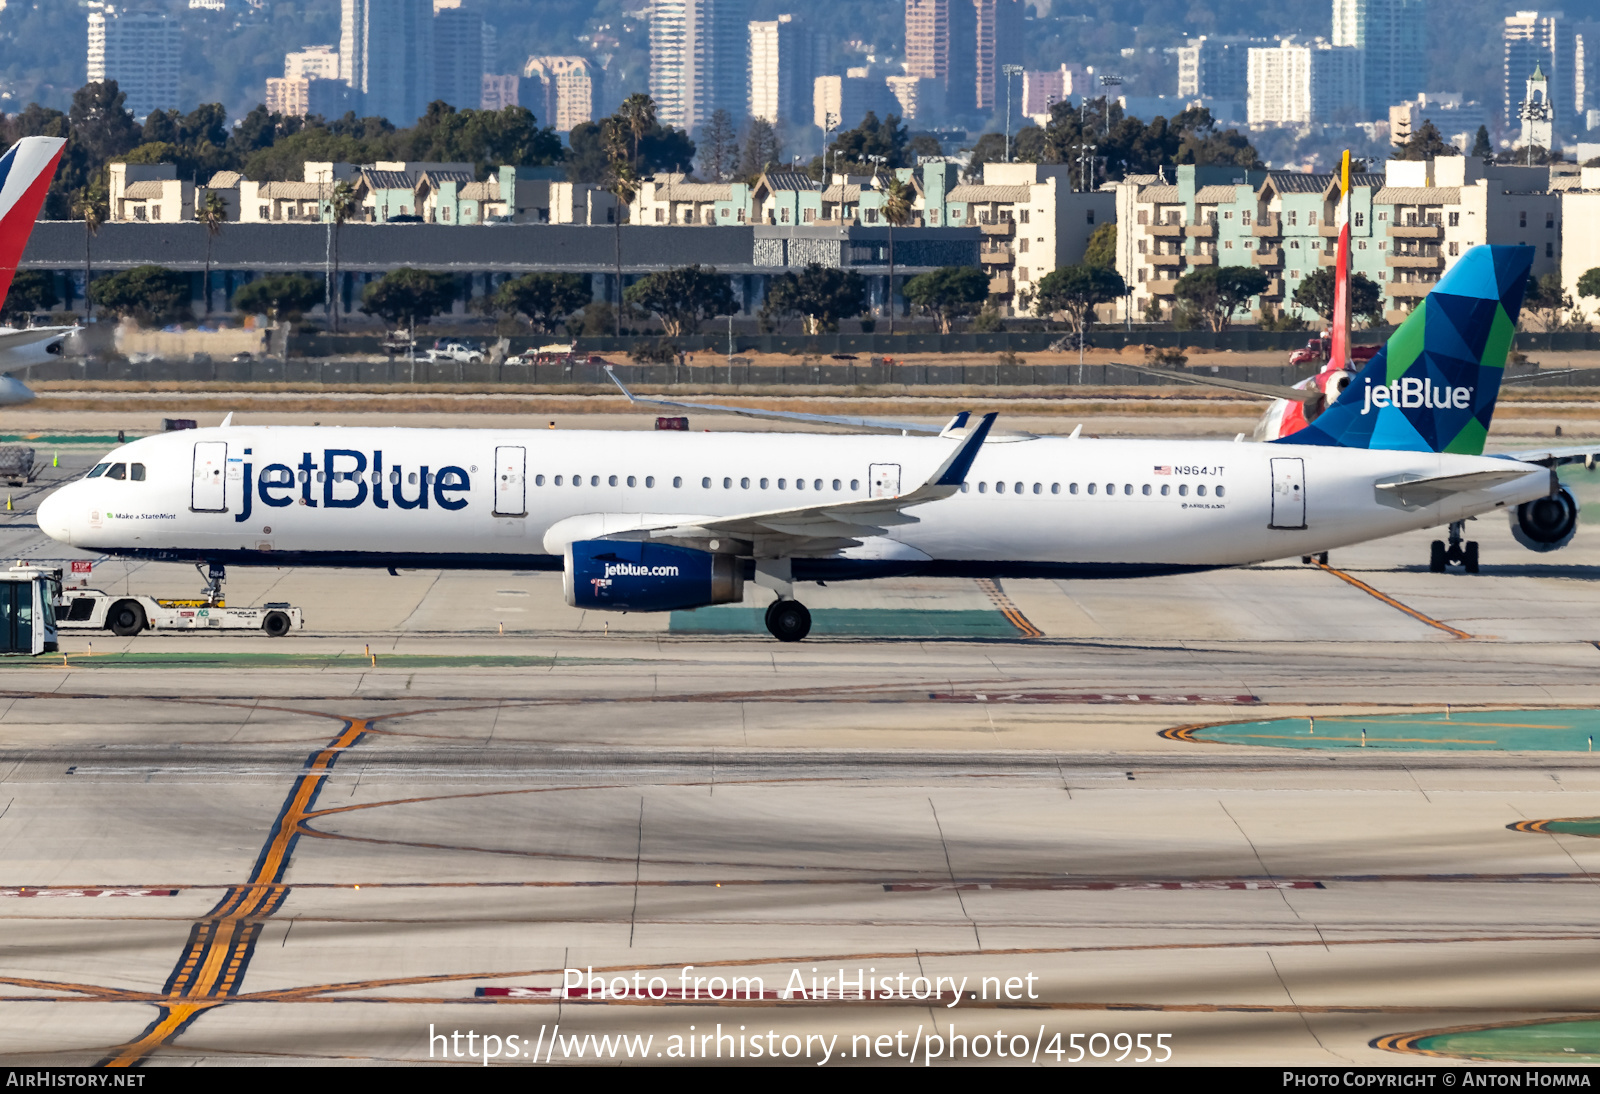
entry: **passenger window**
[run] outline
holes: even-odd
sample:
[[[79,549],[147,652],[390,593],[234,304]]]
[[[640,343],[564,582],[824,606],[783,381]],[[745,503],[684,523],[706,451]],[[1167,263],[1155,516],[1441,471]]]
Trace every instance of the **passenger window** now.
[[[1097,491],[1097,484],[1091,482],[1087,484],[1087,494],[1094,495]]]
[[[1133,493],[1133,484],[1125,484],[1123,492],[1125,496],[1131,496]]]
[[[1054,483],[1051,487],[1051,493],[1054,495],[1060,495],[1060,483]]]
[[[1188,492],[1188,486],[1185,484],[1180,484],[1178,490],[1179,496],[1187,496]]]
[[[1215,496],[1220,498],[1225,496],[1225,488],[1221,485],[1217,485],[1215,489]]]
[[[702,482],[702,486],[705,490],[711,488],[712,481],[710,477],[703,477]]]
[[[813,484],[813,488],[819,491],[823,489],[823,480],[819,479],[815,479]]]
[[[144,481],[146,477],[146,467],[141,463],[134,463],[130,465],[130,479],[133,481]]]
[[[852,479],[850,483],[850,488],[852,492],[859,490],[859,480]],[[963,489],[965,489],[965,484],[963,484]]]
[[[1142,494],[1149,497],[1152,493],[1152,488],[1150,484],[1144,484],[1142,487]]]
[[[309,480],[309,472],[303,468],[299,470],[298,479],[302,484]]]
[[[841,480],[835,478],[832,482],[832,489],[836,492],[840,490],[842,485]]]
[[[777,488],[780,490],[784,490],[786,487],[786,479],[780,477],[777,481]]]
[[[1006,485],[1004,482],[997,482],[995,485],[995,489],[996,493],[1001,494],[1005,493]]]
[[[750,489],[750,479],[747,477],[742,477],[740,481],[741,489]]]
[[[1014,483],[1014,493],[1021,494],[1024,492],[1024,484],[1020,482]]]
[[[618,478],[615,474],[608,477],[608,485],[615,488],[618,484]]]
[[[673,479],[673,484],[674,488],[681,488],[682,484],[682,478],[676,475]]]
[[[796,478],[795,483],[795,488],[798,490],[805,490],[805,480]]]
[[[653,476],[646,476],[645,483],[646,488],[653,488],[655,480]]]
[[[1108,483],[1106,486],[1106,491],[1107,495],[1115,495],[1116,491],[1115,483]]]
[[[559,486],[563,485],[563,476],[559,475],[555,475],[553,481],[554,486]],[[414,483],[414,476],[412,476],[412,480]]]
[[[599,486],[599,476],[595,475],[596,476],[591,476],[590,483],[591,486]],[[612,482],[613,486],[615,484],[615,480],[613,478]]]
[[[965,493],[969,492],[970,488],[970,484],[966,482],[963,482],[960,487],[961,492]]]
[[[731,477],[725,477],[723,480],[723,489],[732,489],[732,481]]]
[[[371,482],[375,485],[381,484],[382,478],[381,472],[374,470],[371,474]]]
[[[1074,495],[1078,495],[1078,484],[1074,483],[1070,483],[1068,490],[1069,494]]]
[[[391,484],[398,484],[400,481],[400,472],[397,470],[390,470],[389,480]],[[543,475],[538,476],[538,484],[543,486]],[[559,485],[560,480],[559,475],[556,480],[556,484]]]
[[[322,483],[326,481],[326,472],[319,470],[316,476],[316,482]],[[113,468],[113,472],[117,469]]]
[[[1042,485],[1036,482],[1033,486],[1033,493],[1037,495],[1038,494],[1042,493]]]
[[[1168,485],[1162,485],[1160,492],[1161,496],[1169,496],[1171,487]]]
[[[984,482],[980,482],[978,485],[978,490],[980,494],[987,493],[987,484]]]
[[[423,479],[425,485],[433,485],[437,480],[437,476],[431,472],[424,474]]]
[[[571,477],[571,484],[575,487],[581,487],[583,484],[583,480],[581,475],[575,475]]]
[[[629,488],[635,487],[637,481],[635,477],[630,475],[626,478],[626,483]]]
[[[1197,486],[1196,491],[1197,496],[1206,496],[1207,490],[1206,486],[1202,484]]]
[[[92,468],[85,478],[95,478],[104,474],[110,465],[107,463],[101,463]]]
[[[542,487],[545,483],[545,477],[541,474],[535,476],[535,485]]]
[[[759,489],[765,490],[769,488],[769,481],[766,477],[759,480]]]
[[[416,471],[408,474],[407,478],[410,485],[416,485],[418,478]]]

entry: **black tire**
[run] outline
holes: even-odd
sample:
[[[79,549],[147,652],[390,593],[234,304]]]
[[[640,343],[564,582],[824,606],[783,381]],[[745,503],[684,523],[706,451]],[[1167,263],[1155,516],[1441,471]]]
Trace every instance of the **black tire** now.
[[[291,620],[285,613],[278,611],[271,611],[263,619],[261,629],[270,637],[281,637],[287,634],[291,628]]]
[[[1463,559],[1464,572],[1470,574],[1479,574],[1479,545],[1477,541],[1467,541],[1464,546]]]
[[[1448,565],[1448,559],[1446,547],[1443,541],[1434,540],[1431,545],[1429,570],[1434,573],[1445,573]]]
[[[767,607],[764,618],[764,624],[770,633],[773,626],[772,617],[775,610],[782,601],[780,600],[773,600]]]
[[[137,635],[147,627],[147,619],[143,608],[136,601],[124,600],[113,604],[106,615],[106,625],[115,635],[127,637]]]
[[[792,600],[776,601],[767,615],[767,625],[769,630],[778,640],[786,642],[797,642],[803,640],[809,633],[812,623],[810,612],[797,601]]]

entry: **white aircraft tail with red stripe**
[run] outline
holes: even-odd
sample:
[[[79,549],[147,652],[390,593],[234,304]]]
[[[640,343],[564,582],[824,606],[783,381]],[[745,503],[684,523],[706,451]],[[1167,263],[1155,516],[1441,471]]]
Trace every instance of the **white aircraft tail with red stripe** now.
[[[5,299],[49,188],[66,141],[60,138],[44,137],[24,137],[0,158],[0,303]]]

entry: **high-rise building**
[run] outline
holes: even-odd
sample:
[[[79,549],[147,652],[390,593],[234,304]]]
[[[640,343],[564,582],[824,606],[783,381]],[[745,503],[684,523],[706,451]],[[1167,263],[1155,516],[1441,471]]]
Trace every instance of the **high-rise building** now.
[[[320,79],[339,79],[339,56],[333,45],[311,45],[298,52],[290,52],[285,55],[284,78],[289,79],[311,78]]]
[[[1363,112],[1368,119],[1386,117],[1389,107],[1415,98],[1425,88],[1427,72],[1427,47],[1425,21],[1425,0],[1333,0],[1333,45],[1360,49],[1363,60]]]
[[[814,79],[812,123],[819,129],[836,131],[852,129],[859,125],[868,112],[873,112],[882,120],[889,112],[898,112],[899,106],[890,94],[883,78],[872,76],[866,68],[848,69],[845,76],[821,76]]]
[[[127,11],[109,5],[88,15],[87,81],[92,82],[114,80],[125,97],[125,106],[139,120],[156,110],[179,109],[179,78],[182,48],[180,23],[166,13],[147,11]]]
[[[1251,45],[1264,45],[1264,41],[1238,37],[1202,36],[1189,39],[1187,45],[1178,49],[1178,95],[1179,99],[1202,98],[1244,101],[1248,94],[1248,51]]]
[[[1554,132],[1564,134],[1580,129],[1586,106],[1583,81],[1578,62],[1579,40],[1566,24],[1566,17],[1560,12],[1518,11],[1515,15],[1505,17],[1503,32],[1504,69],[1503,73],[1504,117],[1509,128],[1520,126],[1519,108],[1524,98],[1528,80],[1538,68],[1547,79]]]
[[[1063,63],[1056,69],[1040,71],[1025,71],[1021,78],[1020,114],[1025,117],[1046,116],[1054,105],[1093,94],[1089,69],[1082,65]]]
[[[945,87],[946,110],[954,117],[969,114],[975,110],[976,76],[976,11],[974,0],[905,0],[905,75],[937,80]]]
[[[783,14],[770,21],[749,22],[749,116],[762,118],[772,124],[808,122],[811,111],[814,80],[819,68],[819,37],[791,14]]]
[[[748,106],[749,47],[748,0],[655,0],[650,14],[650,95],[655,99],[659,123],[697,132],[717,109],[726,110],[737,122],[743,119]]]
[[[433,84],[431,98],[441,100],[459,109],[478,107],[481,99],[484,67],[483,19],[478,12],[466,8],[441,8],[433,17]]]
[[[524,101],[520,104],[531,108],[543,124],[552,125],[560,132],[570,132],[576,125],[594,120],[600,72],[587,60],[577,56],[529,57],[523,72],[524,78],[540,81],[543,90],[540,103]]]
[[[434,69],[433,52],[433,6],[430,0],[342,0],[340,59],[340,76],[360,100],[359,113],[386,118],[399,127],[411,126],[425,111],[432,97]]]
[[[1021,63],[1024,14],[1024,0],[974,0],[975,28],[974,51],[975,84],[974,95],[976,110],[987,113],[1005,109],[1006,92],[1004,66]]]
[[[1248,52],[1248,121],[1250,125],[1312,124],[1347,120],[1360,112],[1362,101],[1362,53],[1356,47],[1334,46],[1319,38],[1303,44],[1290,37],[1269,48],[1251,48]]]

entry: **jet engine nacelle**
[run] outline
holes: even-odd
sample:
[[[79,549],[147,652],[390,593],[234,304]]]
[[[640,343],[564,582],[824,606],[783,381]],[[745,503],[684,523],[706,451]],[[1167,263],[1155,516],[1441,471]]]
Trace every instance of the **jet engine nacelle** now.
[[[1564,547],[1573,539],[1577,529],[1579,505],[1576,499],[1566,487],[1560,487],[1555,494],[1522,504],[1509,512],[1510,527],[1514,538],[1527,549],[1545,553]]]
[[[647,541],[607,540],[573,541],[565,550],[564,591],[567,604],[586,609],[645,612],[690,609],[713,604],[737,602],[743,600],[743,563],[739,557]]]

